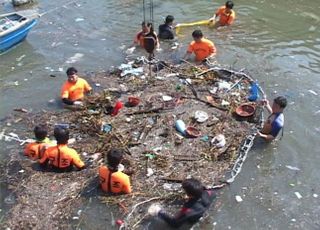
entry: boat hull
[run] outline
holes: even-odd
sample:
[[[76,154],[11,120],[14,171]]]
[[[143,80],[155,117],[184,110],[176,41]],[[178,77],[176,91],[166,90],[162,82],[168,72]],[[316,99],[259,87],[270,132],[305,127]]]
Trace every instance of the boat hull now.
[[[4,52],[23,41],[27,36],[29,31],[37,24],[37,20],[35,19],[32,20],[21,27],[5,35],[0,37],[0,53]]]

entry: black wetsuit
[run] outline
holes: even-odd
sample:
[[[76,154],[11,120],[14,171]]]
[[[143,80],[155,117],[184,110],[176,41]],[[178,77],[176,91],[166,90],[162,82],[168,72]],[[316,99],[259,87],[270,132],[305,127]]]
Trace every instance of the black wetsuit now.
[[[174,39],[174,33],[172,27],[166,24],[163,24],[159,26],[159,33],[158,37],[161,39]]]
[[[175,228],[177,228],[181,226],[186,223],[190,224],[194,224],[202,217],[205,212],[210,206],[213,201],[216,197],[214,190],[205,190],[202,194],[201,198],[197,199],[193,198],[189,199],[183,206],[181,210],[179,211],[175,217],[172,217],[164,212],[165,211],[160,211],[158,215],[158,216],[166,222],[171,226]]]

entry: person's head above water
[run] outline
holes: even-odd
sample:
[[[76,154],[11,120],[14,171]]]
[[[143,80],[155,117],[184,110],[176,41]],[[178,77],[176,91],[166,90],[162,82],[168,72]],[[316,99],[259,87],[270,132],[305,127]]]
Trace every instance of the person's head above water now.
[[[231,8],[232,10],[234,5],[233,1],[228,1],[225,3],[225,7],[231,10]]]
[[[146,22],[144,21],[141,23],[142,31],[144,34],[149,34],[147,33],[153,32],[153,24],[150,22]]]
[[[40,125],[35,126],[34,131],[35,136],[37,140],[41,141],[45,139],[47,136],[48,131],[47,130],[47,126],[42,124]]]
[[[54,130],[54,136],[57,141],[57,144],[67,144],[69,139],[69,130],[65,128],[57,127]]]
[[[118,166],[121,162],[123,158],[123,152],[119,149],[112,149],[108,152],[107,157],[107,159],[109,168],[116,170]]]
[[[174,17],[172,15],[168,15],[165,20],[165,24],[170,25],[172,25],[174,20]]]
[[[231,13],[232,8],[233,10],[234,3],[231,1],[227,1],[225,4],[226,9],[226,13]]]
[[[282,112],[287,105],[287,100],[286,98],[282,96],[279,96],[275,98],[272,105],[272,109],[273,113]]]
[[[203,192],[204,188],[200,181],[199,181],[195,179],[191,178],[192,179],[187,179],[182,182],[182,187],[188,196],[188,197],[192,198],[196,198],[196,199],[201,197]]]
[[[201,41],[202,37],[203,39],[203,34],[201,30],[195,30],[194,32],[193,30],[192,36],[194,40],[194,41],[198,42]]]
[[[78,73],[77,69],[73,67],[71,67],[67,69],[66,74],[67,74],[68,80],[70,83],[74,83],[77,82],[78,78],[77,72]]]

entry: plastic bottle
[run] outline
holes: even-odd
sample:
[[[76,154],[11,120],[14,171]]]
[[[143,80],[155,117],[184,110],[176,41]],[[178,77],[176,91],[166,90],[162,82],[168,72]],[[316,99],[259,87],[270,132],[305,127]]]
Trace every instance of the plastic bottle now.
[[[251,83],[250,94],[248,98],[249,101],[256,101],[259,97],[259,86],[257,81]]]
[[[186,132],[186,127],[185,123],[181,120],[177,120],[175,124],[175,126],[178,132],[179,132],[183,135],[187,134],[186,133],[185,130]]]

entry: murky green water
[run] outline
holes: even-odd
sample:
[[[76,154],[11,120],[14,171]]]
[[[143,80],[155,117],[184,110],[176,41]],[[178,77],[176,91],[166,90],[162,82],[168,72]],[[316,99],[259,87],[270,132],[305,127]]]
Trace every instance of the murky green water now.
[[[270,98],[281,93],[289,98],[289,105],[286,111],[285,134],[282,140],[263,149],[255,149],[251,151],[242,172],[235,182],[220,195],[218,207],[210,213],[210,222],[196,229],[320,229],[320,198],[314,194],[320,195],[320,182],[319,177],[320,151],[318,146],[320,131],[320,107],[319,103],[320,89],[320,2],[308,0],[290,0],[286,1],[264,0],[235,0],[237,17],[236,23],[232,27],[213,30],[202,28],[206,36],[214,41],[218,50],[217,58],[219,62],[237,69],[245,68],[256,78],[265,89]],[[10,114],[14,107],[23,107],[35,110],[53,108],[48,105],[47,101],[58,96],[60,87],[65,78],[64,71],[68,66],[73,65],[83,73],[107,69],[111,66],[120,64],[123,59],[122,46],[129,46],[142,18],[142,1],[135,0],[101,1],[96,0],[79,2],[45,15],[29,35],[27,41],[0,57],[0,119]],[[223,1],[154,1],[154,15],[157,25],[168,14],[173,14],[179,22],[187,22],[208,18]],[[91,226],[83,229],[109,229],[110,213],[100,214],[102,207],[87,209],[91,214],[85,222],[90,223],[94,216],[99,216],[98,221],[93,221]],[[192,29],[184,29],[179,39],[182,46],[178,53],[173,54],[161,53],[161,57],[182,55],[191,37]],[[67,2],[58,0],[56,1],[41,1],[33,7],[40,7],[40,13]],[[4,158],[8,152],[1,142],[0,159]],[[76,54],[82,58],[72,64],[66,63]],[[242,195],[243,203],[236,203],[235,195]],[[298,167],[300,171],[289,170],[288,165]],[[7,3],[1,11],[11,10]],[[299,192],[303,197],[299,200],[294,192]],[[55,78],[48,77],[54,73]],[[13,85],[17,80],[19,85]],[[0,195],[2,203],[4,197]]]

